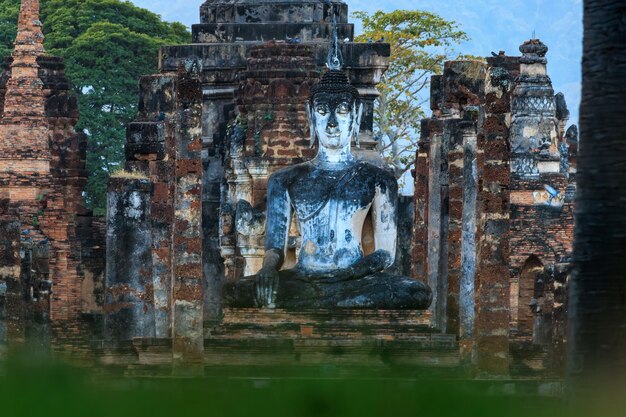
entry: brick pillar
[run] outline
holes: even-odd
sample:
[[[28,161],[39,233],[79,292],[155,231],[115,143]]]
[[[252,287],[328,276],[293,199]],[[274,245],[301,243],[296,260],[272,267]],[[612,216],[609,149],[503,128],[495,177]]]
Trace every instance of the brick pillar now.
[[[22,0],[20,8],[17,36],[13,53],[9,77],[4,95],[3,112],[0,123],[0,200],[0,247],[0,316],[5,316],[0,321],[0,344],[3,338],[13,341],[23,341],[25,334],[25,306],[21,277],[20,254],[20,229],[37,225],[40,207],[37,199],[43,189],[49,185],[50,152],[48,141],[49,130],[45,118],[45,95],[39,73],[38,58],[44,54],[43,37],[39,20],[39,2],[35,0]],[[19,206],[19,212],[14,209]]]
[[[447,298],[446,291],[446,276],[447,262],[441,262],[447,259],[447,235],[447,147],[443,121],[439,120],[432,127],[429,160],[428,230],[427,264],[428,276],[428,284],[433,292],[433,302],[430,308],[433,314],[432,319],[434,327],[445,332],[446,318],[445,320]]]
[[[567,321],[568,303],[568,290],[567,283],[569,280],[571,266],[562,264],[557,266],[555,273],[553,284],[554,292],[554,307],[552,313],[552,369],[553,375],[560,376],[564,375],[566,360]]]
[[[140,89],[139,112],[136,121],[128,125],[126,149],[126,170],[142,172],[149,177],[153,184],[150,209],[151,233],[152,284],[154,288],[155,334],[157,338],[171,338],[172,249],[173,185],[174,167],[175,163],[174,138],[176,128],[174,102],[175,77],[168,75],[151,75],[140,78]]]
[[[13,53],[9,77],[4,95],[3,112],[0,122],[0,179],[4,180],[2,194],[14,201],[20,200],[33,207],[22,210],[21,217],[33,216],[38,210],[36,202],[37,197],[49,179],[50,163],[50,151],[48,141],[49,130],[45,115],[45,106],[46,100],[42,82],[39,76],[38,58],[44,54],[42,33],[39,21],[39,1],[28,0],[21,3],[18,26],[18,32]],[[26,182],[24,176],[29,177]]]
[[[465,340],[471,340],[474,332],[475,298],[476,252],[477,195],[478,191],[478,172],[476,127],[475,123],[464,123],[461,128],[463,139],[464,156],[463,171],[463,185],[462,242],[460,290],[459,299],[459,317],[460,323],[459,336]],[[471,351],[471,342],[469,346]]]
[[[23,302],[23,291],[20,278],[21,272],[21,262],[19,253],[20,241],[20,222],[12,220],[0,220],[0,349],[5,345],[11,345],[23,343],[25,335],[25,306]]]
[[[89,214],[82,206],[82,189],[86,181],[85,160],[86,140],[84,135],[74,133],[74,127],[78,119],[76,100],[70,93],[61,58],[45,56],[41,23],[39,19],[39,0],[23,0],[21,4],[16,41],[6,82],[0,122],[0,181],[3,185],[0,193],[19,205],[20,211],[18,216],[23,229],[30,230],[26,239],[38,244],[49,239],[51,248],[49,278],[53,286],[50,302],[50,320],[57,323],[61,333],[70,332],[76,327],[67,323],[78,318],[83,308],[83,268],[80,264],[81,246],[76,230],[76,216]]]
[[[174,175],[173,255],[173,352],[175,364],[188,364],[201,363],[203,359],[203,299],[202,230],[202,161],[201,157],[202,145],[202,87],[195,69],[198,63],[194,62],[191,68],[187,70],[180,66],[176,83],[176,118],[177,126],[175,138],[176,165]]]
[[[434,118],[421,120],[421,135],[416,156],[414,197],[415,213],[412,247],[412,255],[411,276],[424,282],[433,290],[433,300],[430,309],[434,313],[431,325],[439,327],[437,310],[439,305],[438,298],[438,282],[437,267],[431,263],[433,252],[432,231],[434,223],[440,224],[440,210],[432,214],[432,195],[439,201],[439,187],[436,179],[432,177],[438,174],[439,162],[432,157],[440,145],[440,141],[443,131],[443,123],[436,118],[441,114],[442,99],[441,92],[442,76],[433,76],[431,80],[431,98],[430,103]],[[434,251],[438,254],[438,250]]]
[[[484,152],[479,164],[482,169],[479,173],[479,192],[481,203],[479,215],[477,249],[475,343],[476,364],[479,372],[488,375],[508,375],[510,289],[509,254],[510,204],[510,152],[508,148],[508,121],[510,117],[510,88],[512,82],[505,68],[497,68],[497,62],[490,62],[492,66],[489,71],[485,86],[485,112],[482,130],[478,136],[478,147]]]
[[[40,221],[40,230],[51,239],[51,249],[50,256],[51,274],[54,288],[51,297],[50,313],[52,321],[64,323],[78,319],[83,309],[83,298],[88,296],[81,291],[86,272],[81,257],[81,245],[80,238],[77,234],[77,216],[91,217],[91,213],[84,208],[82,194],[88,175],[85,168],[87,140],[84,134],[75,132],[74,128],[79,119],[77,100],[69,90],[69,84],[64,72],[64,65],[60,57],[42,56],[37,59],[39,66],[39,76],[42,82],[46,101],[46,114],[45,121],[49,127],[50,169],[50,187],[41,193],[45,202]],[[60,324],[57,328],[71,327]],[[103,241],[99,244],[104,246]]]
[[[427,261],[428,253],[428,234],[429,184],[430,180],[429,175],[430,170],[429,166],[430,162],[429,156],[430,152],[430,137],[428,133],[429,128],[430,118],[422,121],[421,133],[422,133],[417,152],[415,168],[415,185],[414,190],[415,214],[412,249],[412,263],[411,276],[428,284],[428,265]]]
[[[433,301],[430,308],[432,312],[432,325],[440,330],[445,331],[446,288],[445,271],[447,267],[446,251],[447,245],[447,165],[447,138],[444,134],[445,121],[434,118],[422,120],[421,135],[416,162],[415,181],[415,214],[414,233],[412,253],[412,275],[428,284],[433,292]],[[445,265],[441,265],[443,258]]]
[[[461,276],[463,203],[463,189],[464,159],[463,135],[460,129],[460,120],[448,120],[447,127],[449,137],[448,156],[448,224],[447,242],[447,275],[446,332],[450,334],[459,334],[459,296]]]
[[[205,292],[204,321],[221,318],[222,300],[222,291],[225,273],[225,267],[220,239],[221,223],[221,216],[227,213],[228,209],[220,206],[222,196],[223,184],[226,178],[224,160],[227,151],[225,138],[229,129],[229,115],[235,107],[234,96],[236,88],[235,81],[230,84],[221,83],[214,85],[203,84],[204,101],[203,106],[203,192],[203,251],[205,282]],[[220,73],[234,73],[234,69],[221,67]]]
[[[138,337],[154,337],[154,320],[153,291],[151,265],[151,253],[150,204],[151,184],[149,180],[133,180],[121,178],[110,178],[107,202],[107,263],[105,283],[105,339],[116,341],[128,341]]]

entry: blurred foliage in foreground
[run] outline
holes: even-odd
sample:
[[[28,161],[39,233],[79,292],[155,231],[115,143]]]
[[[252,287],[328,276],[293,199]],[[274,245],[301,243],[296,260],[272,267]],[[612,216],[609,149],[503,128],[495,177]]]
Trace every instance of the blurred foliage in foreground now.
[[[219,371],[202,379],[148,378],[113,378],[94,371],[80,370],[59,364],[53,365],[46,360],[28,354],[19,358],[14,358],[0,365],[0,415],[8,417],[47,416],[81,417],[164,416],[269,416],[276,417],[339,416],[343,417],[362,416],[445,416],[482,417],[529,416],[538,417],[575,416],[579,414],[566,411],[560,398],[522,395],[505,395],[507,383],[494,381],[426,381],[418,379],[376,377],[366,374],[348,378],[330,377],[329,367],[320,367],[310,371],[307,378],[298,378],[296,373],[286,367],[281,378],[248,378],[236,377],[229,371]]]

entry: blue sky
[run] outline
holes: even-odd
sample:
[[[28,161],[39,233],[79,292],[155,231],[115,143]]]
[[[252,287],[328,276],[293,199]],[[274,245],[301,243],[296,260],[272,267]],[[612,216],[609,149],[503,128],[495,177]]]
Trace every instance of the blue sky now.
[[[550,49],[547,57],[549,61],[548,68],[556,92],[560,91],[565,94],[571,114],[570,123],[577,123],[581,84],[582,28],[582,0],[391,0],[376,2],[369,0],[343,0],[347,2],[351,11],[361,10],[371,12],[381,9],[388,11],[398,9],[421,9],[437,13],[448,20],[455,20],[469,36],[471,40],[458,47],[459,52],[480,56],[489,56],[492,51],[496,52],[503,50],[509,55],[519,55],[518,47],[525,40],[531,38],[533,31]],[[159,14],[166,20],[179,21],[189,26],[199,22],[199,7],[204,0],[132,0],[133,3]]]

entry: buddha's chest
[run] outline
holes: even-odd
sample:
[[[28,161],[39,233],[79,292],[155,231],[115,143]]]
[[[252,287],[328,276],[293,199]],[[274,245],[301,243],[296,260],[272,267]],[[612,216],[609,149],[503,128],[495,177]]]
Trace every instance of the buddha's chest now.
[[[376,191],[373,182],[366,179],[361,181],[349,180],[339,174],[334,177],[303,179],[295,182],[290,189],[290,197],[299,221],[304,224],[319,218],[325,222],[330,221],[349,222],[357,214],[368,210],[374,199]]]

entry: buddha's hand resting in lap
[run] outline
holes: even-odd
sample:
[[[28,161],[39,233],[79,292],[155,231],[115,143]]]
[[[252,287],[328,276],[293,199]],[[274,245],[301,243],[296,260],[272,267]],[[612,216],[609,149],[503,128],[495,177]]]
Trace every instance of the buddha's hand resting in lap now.
[[[324,273],[314,273],[311,275],[317,279],[322,279],[329,282],[333,282],[348,281],[362,278],[381,272],[389,267],[391,263],[391,256],[386,250],[377,250],[377,251],[359,260],[349,267],[335,270]]]
[[[270,266],[265,266],[256,274],[255,289],[255,300],[257,307],[264,308],[275,308],[276,295],[278,291],[279,277],[278,271],[274,268]]]
[[[373,253],[359,260],[348,269],[353,269],[353,274],[358,278],[360,278],[380,272],[381,272],[391,266],[392,257],[387,250],[378,250]]]

